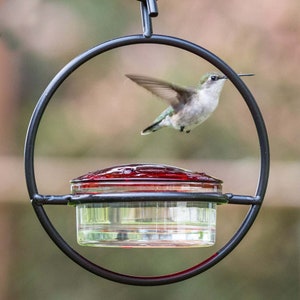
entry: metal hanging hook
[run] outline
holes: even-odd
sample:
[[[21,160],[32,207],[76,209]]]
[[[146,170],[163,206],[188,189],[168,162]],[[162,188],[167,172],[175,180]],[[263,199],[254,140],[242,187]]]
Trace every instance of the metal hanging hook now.
[[[141,2],[140,5],[142,21],[143,29],[143,33],[144,37],[149,38],[152,36],[153,31],[152,26],[152,22],[151,18],[153,17],[157,17],[158,15],[158,13],[157,0],[137,0]]]

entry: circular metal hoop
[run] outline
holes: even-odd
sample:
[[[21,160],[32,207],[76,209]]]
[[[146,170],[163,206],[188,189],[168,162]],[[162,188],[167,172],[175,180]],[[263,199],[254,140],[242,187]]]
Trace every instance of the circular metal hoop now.
[[[28,192],[34,209],[40,222],[50,237],[59,248],[71,259],[85,269],[99,276],[116,282],[134,285],[149,286],[168,284],[178,282],[190,278],[207,270],[219,262],[233,250],[240,242],[246,234],[252,225],[259,211],[266,192],[269,174],[269,167],[270,161],[268,137],[263,118],[253,96],[244,83],[234,71],[223,61],[215,55],[207,50],[193,43],[175,37],[160,35],[152,35],[151,38],[146,38],[142,35],[134,35],[132,36],[127,36],[108,41],[88,50],[74,59],[61,70],[53,79],[43,93],[38,102],[32,115],[28,128],[25,146],[25,173]],[[36,184],[34,168],[34,152],[36,136],[41,119],[46,108],[54,93],[69,75],[82,65],[94,57],[111,50],[118,48],[136,44],[159,44],[179,48],[196,55],[209,62],[226,75],[240,93],[246,103],[251,114],[257,130],[260,149],[260,171],[256,193],[254,197],[246,196],[238,196],[227,194],[226,196],[231,204],[245,204],[251,206],[243,222],[240,227],[231,239],[223,247],[210,257],[192,268],[187,269],[177,273],[160,276],[142,277],[122,274],[111,271],[96,265],[82,256],[68,245],[56,230],[49,219],[43,207],[43,204],[66,204],[72,197],[71,195],[59,196],[47,196],[39,195]],[[158,197],[163,197],[163,195],[158,195]]]

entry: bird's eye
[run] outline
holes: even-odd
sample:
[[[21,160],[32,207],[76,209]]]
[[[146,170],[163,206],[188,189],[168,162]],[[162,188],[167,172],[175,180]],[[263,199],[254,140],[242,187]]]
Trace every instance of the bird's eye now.
[[[212,81],[214,81],[218,80],[218,77],[215,75],[213,75],[210,77]]]

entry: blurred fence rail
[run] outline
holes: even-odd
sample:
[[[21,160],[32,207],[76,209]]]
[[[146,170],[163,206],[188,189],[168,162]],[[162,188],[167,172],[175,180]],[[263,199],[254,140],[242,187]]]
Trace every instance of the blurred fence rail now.
[[[69,193],[69,181],[74,178],[87,172],[119,164],[130,163],[130,161],[114,160],[104,160],[97,158],[78,159],[74,158],[40,158],[38,157],[35,162],[35,170],[38,189],[40,194],[64,194]],[[187,161],[174,161],[165,163],[189,169],[195,171],[203,171],[224,181],[224,185],[223,192],[231,192],[237,194],[245,194],[254,195],[259,171],[259,166],[257,160],[250,160],[216,161],[212,160],[206,161],[197,160],[193,161],[185,160]],[[273,161],[271,164],[269,183],[264,205],[271,206],[300,207],[300,201],[299,197],[300,193],[300,161]],[[0,203],[9,203],[13,202],[24,203],[29,202],[25,181],[23,157],[18,157],[2,156],[0,159],[1,171],[0,188],[1,192]]]

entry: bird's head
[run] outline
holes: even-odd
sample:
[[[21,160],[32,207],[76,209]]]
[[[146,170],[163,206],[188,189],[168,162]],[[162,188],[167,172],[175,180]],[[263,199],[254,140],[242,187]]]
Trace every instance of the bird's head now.
[[[208,89],[215,92],[220,93],[227,78],[224,74],[218,73],[207,73],[202,77],[200,81],[200,85],[201,89]]]
[[[224,74],[220,73],[212,72],[213,73],[208,73],[203,76],[200,81],[201,90],[202,89],[206,89],[206,88],[215,90],[216,91],[221,92],[221,91],[226,79],[229,79]],[[239,74],[237,75],[241,77],[244,76],[254,76],[254,74],[252,73],[248,73],[244,74]]]

